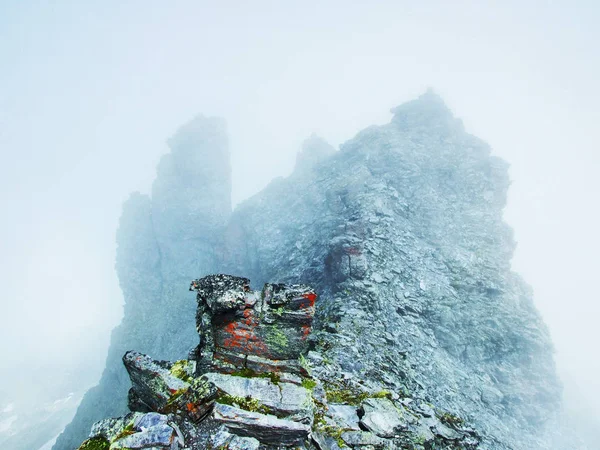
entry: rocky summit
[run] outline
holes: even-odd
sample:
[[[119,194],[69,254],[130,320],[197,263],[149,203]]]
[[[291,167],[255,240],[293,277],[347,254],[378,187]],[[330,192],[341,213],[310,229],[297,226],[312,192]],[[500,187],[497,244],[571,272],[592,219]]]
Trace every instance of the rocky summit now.
[[[106,368],[98,386],[87,392],[73,421],[57,441],[54,450],[72,450],[80,445],[95,422],[113,416],[111,429],[128,428],[130,439],[144,432],[135,422],[141,414],[162,414],[161,428],[150,434],[158,440],[170,433],[170,445],[256,448],[280,445],[304,448],[394,448],[573,449],[581,446],[563,425],[561,387],[555,369],[550,335],[534,305],[531,289],[510,267],[515,244],[511,228],[502,220],[509,184],[508,164],[493,155],[487,143],[468,133],[439,96],[432,91],[393,109],[390,123],[366,128],[337,150],[315,135],[304,142],[292,175],[272,181],[265,189],[231,210],[231,173],[227,135],[223,120],[199,116],[183,127],[168,141],[172,151],[161,159],[151,196],[135,194],[125,203],[117,236],[117,271],[125,299],[124,319],[112,336]],[[95,434],[91,439],[104,439],[116,449],[115,435]],[[252,291],[249,279],[264,289]],[[196,293],[195,305],[187,289],[191,287]]]
[[[276,284],[266,284],[260,292],[250,291],[249,279],[221,274],[194,280],[189,288],[197,291],[198,308],[197,313],[200,343],[194,354],[195,359],[172,362],[152,360],[149,356],[130,351],[122,358],[132,383],[128,398],[130,413],[121,417],[102,420],[93,425],[89,438],[80,445],[79,450],[104,449],[235,449],[276,449],[284,447],[329,450],[347,447],[360,448],[366,446],[383,449],[406,448],[421,448],[425,445],[469,449],[478,447],[479,437],[475,431],[464,425],[462,419],[428,405],[422,405],[391,391],[371,391],[366,384],[353,381],[331,364],[324,368],[320,356],[307,348],[317,294],[307,286]]]

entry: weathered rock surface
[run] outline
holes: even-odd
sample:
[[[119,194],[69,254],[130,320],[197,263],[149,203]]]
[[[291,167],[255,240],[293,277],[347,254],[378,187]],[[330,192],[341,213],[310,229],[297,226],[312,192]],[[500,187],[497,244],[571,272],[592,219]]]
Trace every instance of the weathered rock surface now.
[[[312,432],[312,440],[316,443],[318,450],[338,450],[342,448],[338,442],[333,437],[321,432]]]
[[[177,427],[168,416],[156,413],[149,413],[145,414],[133,413],[117,419],[105,419],[96,423],[92,428],[89,440],[83,443],[80,449],[87,450],[90,446],[90,450],[107,449],[113,450],[118,449],[165,449],[176,450],[184,447],[184,439]],[[90,441],[96,443],[97,447],[89,445]]]
[[[360,407],[366,398],[385,398],[416,417],[397,437],[374,437],[395,448],[488,448],[492,449],[579,448],[575,437],[560,446],[560,384],[555,371],[549,334],[533,304],[531,290],[510,268],[515,239],[502,217],[509,183],[506,163],[492,155],[488,144],[467,133],[438,96],[431,92],[394,109],[391,123],[367,128],[334,153],[322,143],[307,143],[292,176],[272,182],[265,190],[239,205],[230,217],[228,155],[221,124],[207,119],[197,126],[185,127],[159,171],[151,199],[136,194],[126,204],[120,226],[117,268],[126,301],[124,323],[115,331],[106,370],[99,387],[89,392],[67,434],[57,441],[56,450],[70,450],[84,438],[86,429],[98,418],[125,413],[126,374],[118,361],[125,351],[133,348],[158,358],[180,359],[197,342],[192,318],[195,304],[186,299],[183,286],[190,278],[220,272],[246,275],[260,285],[268,282],[309,284],[321,296],[315,306],[314,329],[306,341],[297,341],[295,325],[283,334],[310,351],[307,364],[293,364],[297,355],[265,341],[280,341],[269,325],[279,307],[267,302],[261,293],[245,290],[243,281],[232,288],[235,294],[215,302],[204,296],[199,303],[201,342],[191,359],[198,360],[197,372],[234,372],[241,367],[259,373],[292,371],[297,375],[308,376],[301,368],[310,365],[316,409],[312,429],[339,441],[345,433],[358,433],[338,426],[328,409],[328,402]],[[209,416],[197,424],[181,422],[183,433],[205,444],[218,424]],[[282,313],[295,320],[294,308],[284,303]],[[73,442],[73,429],[79,430],[79,438]]]
[[[106,449],[165,448],[177,449],[185,444],[190,450],[198,450],[210,447],[236,449],[273,449],[285,446],[300,446],[305,449],[374,446],[378,448],[417,448],[422,443],[468,449],[477,448],[479,441],[477,434],[463,428],[461,419],[450,414],[443,415],[429,406],[388,391],[375,392],[356,382],[338,366],[324,363],[323,357],[313,351],[304,356],[299,348],[285,354],[296,355],[295,363],[299,365],[302,357],[302,375],[279,372],[256,372],[244,364],[231,374],[232,364],[224,366],[213,337],[221,331],[223,314],[228,314],[230,323],[235,321],[235,312],[257,306],[257,321],[266,320],[269,325],[276,325],[280,320],[292,329],[294,321],[304,341],[311,335],[310,322],[305,321],[307,299],[311,308],[316,295],[313,290],[305,286],[267,285],[260,295],[249,290],[249,279],[226,275],[213,275],[193,282],[192,286],[201,298],[199,318],[210,318],[209,324],[200,326],[202,351],[195,353],[205,367],[221,368],[222,372],[204,372],[196,370],[196,361],[182,360],[176,362],[158,361],[138,352],[128,351],[122,359],[133,385],[129,393],[129,407],[133,412],[119,418],[101,420],[92,427],[90,439],[103,439]],[[284,309],[273,317],[269,317],[269,308],[287,306],[294,319],[286,318]],[[263,356],[269,356],[262,347],[247,347],[245,351],[254,351]],[[79,450],[93,444],[88,441]]]
[[[349,431],[342,433],[341,437],[344,443],[352,447],[356,447],[371,446],[376,449],[393,448],[391,442],[384,439],[380,438],[373,434],[369,432],[363,431]]]
[[[221,391],[233,397],[245,398],[249,395],[263,405],[267,411],[280,417],[295,415],[298,417],[308,417],[312,404],[312,399],[309,391],[302,387],[294,384],[282,382],[274,383],[268,378],[234,376],[225,374],[213,373],[208,373],[203,376],[211,382]]]
[[[409,423],[415,420],[411,417],[402,409],[397,408],[389,399],[383,398],[368,398],[362,404],[362,408],[364,412],[360,422],[366,429],[381,437],[391,438],[408,428]]]
[[[200,335],[200,343],[196,352],[200,369],[209,369],[216,366],[222,370],[229,367],[233,370],[250,366],[254,370],[260,372],[284,371],[293,372],[300,372],[301,368],[298,363],[298,356],[308,350],[308,335],[312,327],[316,296],[315,292],[307,286],[298,285],[266,284],[261,292],[249,290],[249,279],[225,275],[212,275],[192,282],[190,289],[197,291],[198,310],[196,315],[197,329]]]
[[[133,386],[130,391],[130,398],[135,397],[135,405],[143,404],[150,410],[159,411],[164,409],[173,395],[190,389],[190,384],[172,374],[170,370],[170,364],[157,362],[145,355],[131,351],[125,354],[123,358],[123,362],[127,370],[132,381]]]
[[[160,425],[156,425],[120,439],[111,444],[110,449],[139,449],[155,447],[162,448],[170,448],[175,438],[175,430],[168,425],[164,424]]]
[[[133,385],[128,394],[128,402],[130,410],[143,412],[154,411],[169,413],[184,411],[192,421],[201,420],[209,412],[217,395],[217,390],[214,385],[203,378],[194,378],[195,366],[194,362],[183,360],[173,363],[165,361],[156,361],[147,356],[136,352],[131,351],[124,354],[123,361],[130,376]]]
[[[266,444],[279,445],[292,445],[300,443],[307,439],[311,430],[309,426],[301,423],[278,418],[274,416],[245,410],[226,405],[216,404],[214,411],[214,419],[226,425],[228,429],[233,431],[243,436],[253,437]]]
[[[259,450],[260,443],[257,439],[249,437],[242,437],[229,433],[224,425],[218,431],[211,440],[211,443],[214,448],[225,448],[229,450]]]
[[[332,420],[332,424],[336,427],[342,429],[360,431],[359,420],[357,412],[357,407],[351,405],[328,403],[328,415]]]
[[[416,399],[431,402],[466,419],[486,435],[492,448],[532,449],[557,444],[545,435],[559,429],[561,388],[554,366],[549,333],[533,304],[531,290],[509,266],[515,245],[512,232],[502,218],[509,183],[507,163],[492,155],[488,144],[469,134],[436,94],[430,92],[395,109],[390,124],[369,127],[341,146],[340,151],[314,164],[312,171],[295,171],[290,177],[271,183],[265,190],[236,207],[228,227],[228,272],[243,272],[255,281],[308,282],[321,294],[315,317],[314,349],[327,361],[339,363],[342,371],[379,389],[408,393]],[[239,253],[240,246],[251,250]]]

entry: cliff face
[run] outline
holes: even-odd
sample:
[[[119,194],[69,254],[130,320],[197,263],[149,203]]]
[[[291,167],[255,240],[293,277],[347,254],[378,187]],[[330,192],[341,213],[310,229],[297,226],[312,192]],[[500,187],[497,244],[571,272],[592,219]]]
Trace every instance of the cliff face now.
[[[550,336],[533,305],[530,289],[509,267],[514,245],[511,230],[501,219],[509,183],[506,163],[491,155],[486,143],[466,133],[460,121],[454,118],[438,96],[430,92],[416,100],[396,108],[390,124],[365,130],[341,147],[341,151],[314,165],[311,171],[297,171],[289,179],[276,182],[236,210],[229,225],[248,250],[229,271],[245,269],[252,279],[309,282],[320,292],[323,300],[317,312],[318,328],[327,331],[316,343],[317,349],[341,364],[344,370],[366,380],[385,382],[390,388],[418,392],[438,404],[463,416],[494,439],[515,448],[536,448],[535,435],[560,405],[560,386],[554,369]]]
[[[224,122],[220,119],[199,116],[179,130],[169,141],[170,153],[162,157],[152,189],[152,198],[135,192],[124,204],[118,232],[116,269],[125,302],[123,322],[113,331],[105,370],[98,385],[87,392],[74,419],[59,438],[53,448],[69,450],[76,448],[89,433],[90,425],[103,418],[122,414],[127,411],[127,391],[131,385],[120,359],[127,350],[135,349],[163,359],[183,357],[198,342],[193,320],[195,305],[189,298],[187,288],[191,275],[206,274],[219,270],[219,251],[225,225],[231,213],[231,173],[228,143]]]
[[[159,358],[177,358],[194,343],[193,306],[183,291],[189,278],[220,271],[246,275],[259,285],[268,281],[311,284],[319,293],[311,347],[353,379],[429,401],[462,417],[482,435],[484,447],[531,449],[544,445],[541,436],[560,406],[560,388],[554,367],[550,337],[533,304],[531,290],[509,267],[514,245],[511,230],[501,219],[509,183],[506,163],[491,155],[486,143],[467,133],[437,95],[430,92],[393,110],[392,123],[363,130],[337,152],[316,137],[307,141],[291,177],[276,180],[229,215],[230,172],[222,124],[202,118],[183,128],[171,142],[172,152],[161,161],[151,199],[135,194],[125,205],[118,238],[119,250],[117,268],[126,301],[124,322],[115,330],[106,369],[99,386],[88,392],[76,417],[55,446],[56,450],[77,448],[94,420],[124,412],[127,383],[119,358],[131,348]]]

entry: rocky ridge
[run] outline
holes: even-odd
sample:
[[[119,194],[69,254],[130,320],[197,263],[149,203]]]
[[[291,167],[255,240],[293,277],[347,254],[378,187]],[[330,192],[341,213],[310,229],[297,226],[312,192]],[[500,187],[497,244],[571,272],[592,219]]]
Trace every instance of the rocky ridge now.
[[[306,142],[291,176],[275,181],[231,212],[228,152],[221,120],[200,118],[182,129],[170,143],[173,151],[161,162],[151,198],[136,194],[125,204],[118,236],[117,270],[126,301],[124,322],[114,333],[106,370],[99,385],[86,395],[75,419],[55,446],[55,450],[72,450],[82,441],[94,420],[125,414],[129,381],[119,359],[132,348],[160,359],[180,360],[194,344],[193,310],[182,288],[192,276],[214,273],[242,273],[261,285],[270,281],[289,284],[305,283],[319,293],[306,359],[313,367],[311,375],[325,385],[329,371],[343,377],[342,392],[348,384],[368,393],[390,391],[395,409],[404,397],[412,399],[411,405],[431,405],[465,421],[477,431],[482,449],[579,448],[573,437],[560,442],[561,387],[555,371],[550,336],[533,303],[531,290],[509,266],[515,244],[511,230],[501,218],[509,183],[506,162],[492,155],[488,144],[469,134],[437,95],[431,92],[394,109],[390,124],[368,127],[336,151],[316,136]],[[203,342],[189,355],[203,372],[210,360],[200,358]],[[360,429],[354,436],[356,445],[370,445]],[[363,402],[361,410],[385,406],[386,402]],[[228,363],[238,365],[230,351],[222,349]],[[219,343],[213,340],[205,345],[218,351]],[[211,317],[207,308],[200,316]]]
[[[373,391],[341,374],[338,369],[323,365],[322,356],[307,348],[317,294],[307,286],[267,285],[259,292],[249,291],[249,279],[224,275],[213,275],[192,282],[192,288],[197,290],[200,344],[194,353],[196,359],[173,362],[155,361],[145,355],[129,350],[122,359],[133,385],[129,392],[130,413],[122,417],[102,420],[93,425],[89,438],[78,450],[109,449],[238,449],[272,449],[283,448],[332,450],[341,448],[420,449],[437,447],[471,449],[478,448],[479,439],[475,431],[465,426],[461,419],[447,412],[437,411],[432,405],[386,390]],[[228,350],[233,357],[224,357],[224,350]]]

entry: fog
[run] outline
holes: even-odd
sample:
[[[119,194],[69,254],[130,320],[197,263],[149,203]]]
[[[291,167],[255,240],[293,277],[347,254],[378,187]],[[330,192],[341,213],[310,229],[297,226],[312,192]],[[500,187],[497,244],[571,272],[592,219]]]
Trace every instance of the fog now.
[[[257,192],[274,177],[290,173],[301,141],[315,131],[336,147],[368,125],[390,121],[390,108],[412,99],[432,86],[471,132],[487,141],[511,166],[512,185],[505,217],[515,230],[518,245],[512,266],[534,287],[536,304],[547,322],[555,344],[557,365],[567,385],[568,401],[600,417],[600,361],[597,357],[599,305],[596,284],[600,248],[598,203],[600,163],[600,51],[600,6],[595,2],[508,1],[498,2],[455,1],[303,2],[104,1],[100,2],[0,2],[0,167],[1,199],[0,282],[2,287],[0,341],[1,392],[51,391],[67,376],[60,369],[82,371],[77,382],[89,386],[100,377],[112,328],[120,321],[123,301],[114,270],[115,236],[122,203],[132,191],[148,192],[159,156],[168,151],[165,142],[179,126],[199,113],[227,119],[232,153],[234,204]]]

